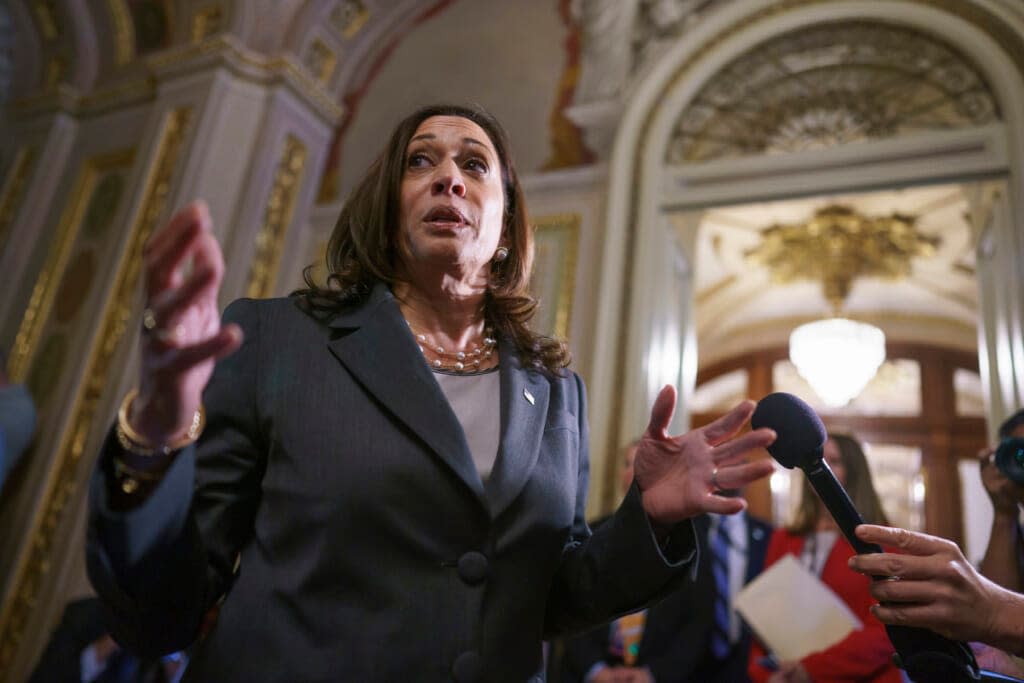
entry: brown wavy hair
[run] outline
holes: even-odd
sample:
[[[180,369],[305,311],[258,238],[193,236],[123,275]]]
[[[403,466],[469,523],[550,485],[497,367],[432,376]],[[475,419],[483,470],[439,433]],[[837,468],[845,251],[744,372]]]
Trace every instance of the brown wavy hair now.
[[[889,522],[886,516],[872,481],[866,457],[860,444],[853,436],[837,433],[828,433],[828,439],[835,442],[839,449],[841,459],[846,471],[845,487],[856,509],[860,512],[866,523],[889,526]],[[818,497],[806,476],[803,476],[800,504],[788,529],[793,534],[804,535],[814,532],[818,517],[820,503]]]
[[[461,117],[479,125],[487,134],[500,159],[504,194],[503,244],[510,251],[505,261],[492,261],[484,308],[487,323],[512,340],[524,365],[556,374],[572,361],[565,342],[533,332],[529,324],[537,310],[537,303],[528,290],[534,255],[533,230],[527,219],[523,192],[510,155],[507,135],[496,119],[482,108],[447,104],[422,107],[401,121],[394,130],[386,147],[344,203],[326,249],[327,284],[323,286],[315,281],[312,264],[303,271],[306,288],[292,293],[302,298],[304,308],[319,317],[328,317],[338,310],[356,305],[365,299],[377,281],[391,285],[400,280],[398,242],[401,184],[405,170],[405,158],[409,142],[422,122],[434,116]]]

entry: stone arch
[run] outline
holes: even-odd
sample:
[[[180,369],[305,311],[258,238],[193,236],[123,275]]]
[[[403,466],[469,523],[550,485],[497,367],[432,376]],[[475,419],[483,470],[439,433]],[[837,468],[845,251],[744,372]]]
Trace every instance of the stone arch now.
[[[671,267],[657,262],[659,232],[664,232],[668,218],[662,210],[663,186],[670,182],[664,157],[677,118],[710,82],[735,59],[778,36],[837,21],[863,21],[902,27],[949,46],[975,66],[991,89],[1005,124],[979,144],[989,148],[1005,145],[1005,149],[989,158],[1008,178],[1007,216],[998,241],[1013,260],[1006,265],[1018,280],[1024,267],[1021,239],[1010,226],[1020,224],[1024,198],[1024,141],[1019,132],[1024,121],[1024,62],[1024,21],[998,3],[981,0],[965,3],[936,0],[895,0],[883,3],[854,0],[798,0],[782,3],[759,0],[747,3],[733,3],[703,18],[684,41],[677,42],[630,88],[611,157],[605,246],[602,259],[601,308],[596,330],[595,371],[591,381],[593,440],[597,454],[610,453],[643,424],[654,384],[650,359],[677,352],[674,369],[685,395],[696,373],[692,289],[682,293],[680,329],[674,330],[675,347],[664,348],[665,328],[656,324],[656,303],[640,294],[651,289],[638,274]],[[989,379],[991,384],[1006,384],[988,392],[1024,402],[1024,354],[1020,335],[1009,334],[997,341],[1004,348],[1003,363]],[[1003,297],[1000,314],[1012,319],[1008,329],[1018,328],[1023,303],[1017,293]],[[692,276],[692,263],[683,258],[674,266],[683,280]],[[753,162],[766,178],[777,161],[763,157]],[[614,495],[607,475],[598,494],[607,504]],[[776,183],[778,197],[798,191]]]

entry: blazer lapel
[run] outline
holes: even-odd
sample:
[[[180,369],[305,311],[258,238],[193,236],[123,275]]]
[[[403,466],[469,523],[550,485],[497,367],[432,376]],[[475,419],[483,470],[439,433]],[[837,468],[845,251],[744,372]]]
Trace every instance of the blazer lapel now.
[[[486,509],[487,505],[482,482],[469,450],[462,427],[426,363],[387,286],[378,283],[364,305],[338,315],[328,323],[332,329],[352,331],[328,342],[330,351],[375,398],[419,437],[470,489]]]
[[[540,373],[526,370],[522,367],[514,345],[503,338],[500,343],[501,431],[499,450],[494,467],[485,487],[490,504],[491,514],[494,519],[509,506],[525,485],[537,461],[548,410],[549,394],[549,384]]]

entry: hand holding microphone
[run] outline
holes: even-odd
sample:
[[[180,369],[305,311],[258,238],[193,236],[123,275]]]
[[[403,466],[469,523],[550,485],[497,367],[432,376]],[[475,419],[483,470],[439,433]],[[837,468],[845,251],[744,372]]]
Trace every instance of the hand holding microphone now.
[[[858,535],[855,530],[865,522],[823,458],[827,434],[824,425],[812,408],[796,396],[780,392],[771,394],[760,401],[751,419],[753,428],[771,427],[778,437],[767,449],[774,459],[788,469],[799,467],[806,475],[811,485],[850,543],[860,555],[880,554],[879,537]],[[996,679],[984,678],[969,647],[964,642],[952,640],[927,629],[889,623],[885,629],[897,652],[898,664],[905,669],[913,680],[931,683],[955,683]],[[874,569],[885,574],[886,565],[875,564]]]

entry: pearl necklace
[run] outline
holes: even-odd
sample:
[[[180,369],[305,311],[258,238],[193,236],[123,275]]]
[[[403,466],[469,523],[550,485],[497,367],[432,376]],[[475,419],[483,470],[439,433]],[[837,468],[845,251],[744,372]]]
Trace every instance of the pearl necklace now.
[[[468,351],[449,351],[440,345],[429,340],[425,334],[418,333],[410,326],[421,351],[426,356],[432,354],[436,357],[428,362],[433,370],[449,370],[461,373],[478,372],[492,358],[497,343],[493,336],[493,329],[489,328],[485,329],[482,344],[478,344]]]

